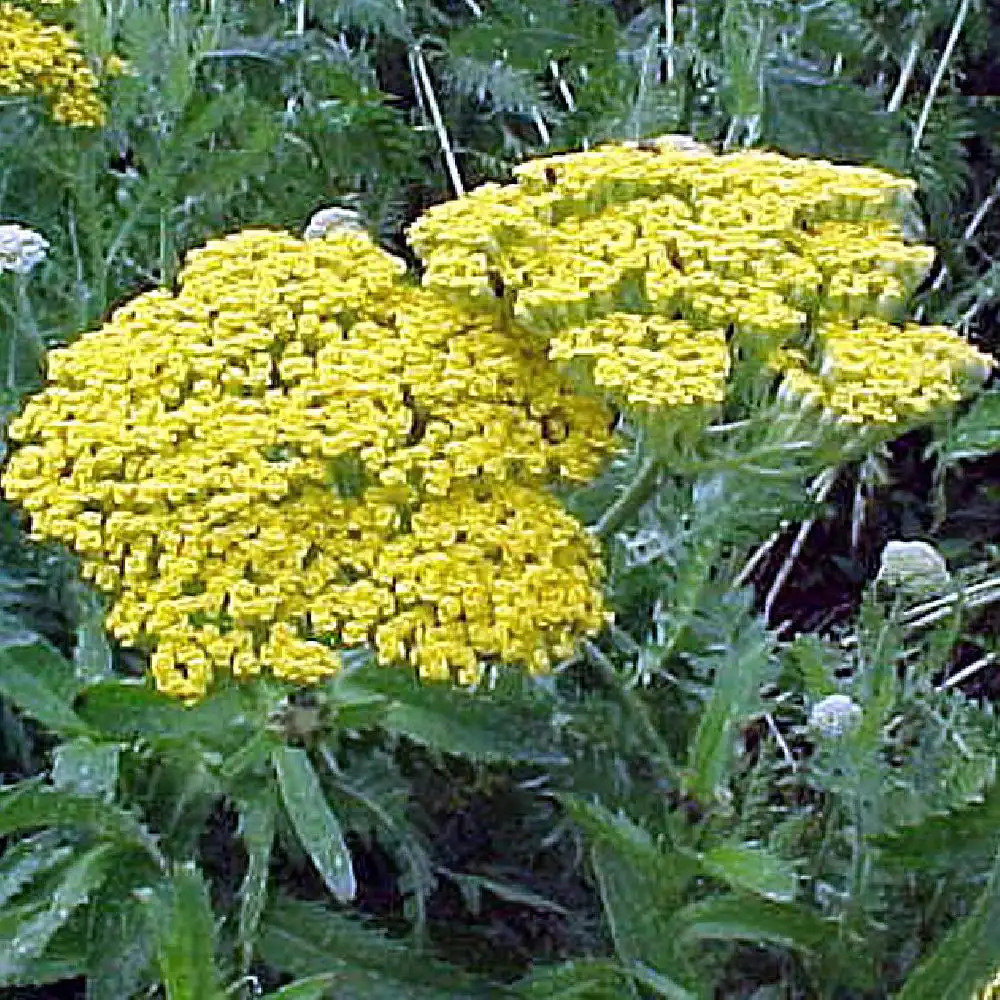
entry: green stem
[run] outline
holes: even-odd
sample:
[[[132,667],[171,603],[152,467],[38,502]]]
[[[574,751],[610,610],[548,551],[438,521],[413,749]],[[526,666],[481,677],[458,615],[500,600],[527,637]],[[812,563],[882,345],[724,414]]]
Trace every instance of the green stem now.
[[[651,457],[644,460],[636,476],[619,497],[606,511],[596,524],[589,529],[595,536],[606,541],[636,512],[641,508],[653,491],[659,474],[659,464],[657,459]]]

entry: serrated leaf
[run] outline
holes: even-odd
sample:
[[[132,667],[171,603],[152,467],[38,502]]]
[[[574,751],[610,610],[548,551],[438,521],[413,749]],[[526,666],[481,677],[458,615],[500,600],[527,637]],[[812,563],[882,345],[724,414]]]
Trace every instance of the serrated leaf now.
[[[798,878],[793,868],[783,859],[760,847],[748,844],[720,844],[704,852],[701,858],[706,873],[724,882],[732,888],[746,890],[772,900],[788,901],[794,898],[798,887]]]
[[[70,737],[88,733],[88,726],[73,710],[73,700],[79,689],[72,665],[56,650],[47,643],[37,638],[18,641],[16,637],[0,645],[0,694],[26,714],[54,733]]]
[[[158,862],[162,859],[152,836],[135,817],[116,806],[91,798],[44,786],[35,780],[27,780],[0,790],[0,836],[33,829],[59,827],[87,829],[106,839],[142,848]]]
[[[969,1000],[992,979],[1000,962],[1000,853],[998,855],[986,886],[969,915],[950,930],[944,939],[907,979],[903,988],[896,996],[896,1000]]]
[[[985,458],[1000,450],[1000,391],[992,390],[981,394],[966,413],[955,420],[948,429],[943,439],[932,447],[942,464],[947,467],[961,461]]]
[[[870,843],[877,848],[879,863],[893,870],[920,871],[930,875],[939,875],[970,867],[986,871],[1000,844],[1000,785],[995,784],[988,788],[981,803],[941,816],[929,816],[921,822],[893,833],[870,838]]]
[[[114,799],[118,775],[118,761],[120,749],[116,744],[96,743],[88,737],[82,737],[59,745],[55,750],[52,777],[53,786],[57,789],[110,802]]]
[[[421,684],[401,671],[376,668],[356,674],[349,683],[388,700],[379,723],[390,732],[404,736],[435,751],[463,756],[476,761],[508,761],[554,765],[568,763],[568,758],[555,748],[550,718],[537,698],[534,702],[483,697],[473,692],[455,690],[446,686]]]
[[[38,875],[50,871],[64,862],[74,853],[74,848],[62,843],[62,837],[57,831],[47,830],[34,836],[25,838],[5,848],[0,859],[0,908],[2,908]]]
[[[497,994],[487,986],[403,940],[390,938],[380,931],[368,928],[362,922],[316,904],[281,897],[265,913],[258,944],[258,955],[268,964],[279,970],[300,976],[337,975],[338,1000],[444,1000],[485,1000]]]
[[[309,855],[328,888],[339,902],[348,902],[354,898],[357,888],[351,857],[338,819],[328,804],[323,788],[305,750],[280,745],[272,751],[272,758],[284,807],[302,846]]]
[[[66,867],[63,876],[52,891],[40,905],[19,908],[14,911],[15,921],[5,920],[0,935],[0,985],[10,985],[19,981],[28,971],[33,961],[42,956],[54,935],[67,921],[75,909],[88,901],[92,892],[100,886],[106,876],[113,849],[107,844],[92,848]]]
[[[693,946],[694,942],[708,940],[742,941],[765,945],[769,944],[805,952],[819,952],[831,933],[831,925],[806,908],[794,904],[780,903],[743,895],[719,895],[689,904],[673,915],[669,932],[675,939]]]
[[[207,885],[200,871],[192,863],[178,868],[169,878],[141,895],[141,900],[146,907],[150,930],[155,941],[158,967],[168,1000],[221,1000],[222,996],[214,963],[215,929]]]

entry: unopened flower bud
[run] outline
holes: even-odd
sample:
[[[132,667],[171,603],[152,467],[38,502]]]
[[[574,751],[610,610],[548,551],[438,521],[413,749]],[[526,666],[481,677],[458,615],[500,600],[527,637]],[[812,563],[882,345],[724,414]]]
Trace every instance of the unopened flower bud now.
[[[875,582],[907,594],[919,595],[944,591],[950,586],[951,578],[946,562],[934,546],[922,541],[889,541],[881,554],[880,568]]]
[[[0,272],[9,271],[20,274],[27,274],[44,259],[50,244],[40,234],[16,224],[0,225]]]
[[[841,694],[834,694],[826,697],[813,706],[809,718],[809,726],[829,738],[839,738],[851,729],[861,720],[862,708],[848,696]]]

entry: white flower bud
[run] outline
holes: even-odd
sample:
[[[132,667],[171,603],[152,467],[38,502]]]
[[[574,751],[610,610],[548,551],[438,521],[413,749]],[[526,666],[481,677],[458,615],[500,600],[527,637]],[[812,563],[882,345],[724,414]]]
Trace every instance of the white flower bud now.
[[[41,235],[31,230],[15,224],[0,225],[0,273],[7,271],[25,275],[45,259],[49,244]]]
[[[949,588],[952,580],[946,562],[934,546],[922,541],[889,541],[881,554],[880,567],[875,583],[896,589],[905,594],[919,595],[940,592]]]
[[[813,706],[809,718],[809,726],[829,738],[839,738],[851,729],[861,720],[862,708],[848,696],[841,694],[834,694],[826,697]]]
[[[359,213],[349,209],[335,206],[317,211],[310,219],[304,233],[304,238],[308,240],[321,239],[331,232],[345,229],[358,232],[366,232]]]

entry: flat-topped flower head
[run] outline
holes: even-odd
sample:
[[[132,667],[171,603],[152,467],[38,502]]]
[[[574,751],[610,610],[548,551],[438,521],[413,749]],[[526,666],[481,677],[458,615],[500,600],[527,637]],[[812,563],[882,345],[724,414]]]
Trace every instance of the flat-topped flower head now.
[[[903,324],[908,298],[934,261],[932,248],[910,243],[903,235],[916,184],[883,171],[749,150],[719,155],[696,143],[665,137],[650,142],[612,145],[530,161],[515,169],[516,185],[487,184],[464,197],[428,210],[409,230],[409,240],[426,265],[423,284],[455,302],[549,343],[551,357],[568,366],[584,359],[593,369],[593,381],[624,407],[670,410],[719,404],[733,366],[749,358],[786,376],[785,397],[800,391],[849,424],[893,425],[921,419],[973,388],[994,362],[946,328]]]
[[[45,23],[29,11],[4,0],[0,4],[0,95],[39,98],[49,107],[54,121],[74,127],[94,127],[104,125],[107,115],[106,107],[99,94],[99,80],[83,55],[74,35],[62,27]],[[124,71],[124,64],[114,57],[103,67],[106,75],[116,75]]]
[[[581,634],[602,625],[599,560],[581,525],[560,510],[543,488],[546,483],[589,479],[612,450],[611,415],[600,401],[577,394],[538,351],[405,280],[405,264],[376,248],[364,233],[344,227],[306,241],[282,232],[246,231],[189,253],[176,293],[147,292],[113,314],[104,327],[49,355],[48,384],[9,427],[15,449],[3,479],[4,493],[30,513],[33,536],[61,541],[80,554],[85,574],[109,596],[108,628],[119,640],[151,651],[153,675],[160,689],[185,698],[199,697],[219,675],[246,677],[262,672],[305,683],[338,670],[341,647],[370,643],[384,663],[409,662],[425,675],[471,682],[480,663],[495,658],[543,670]]]

